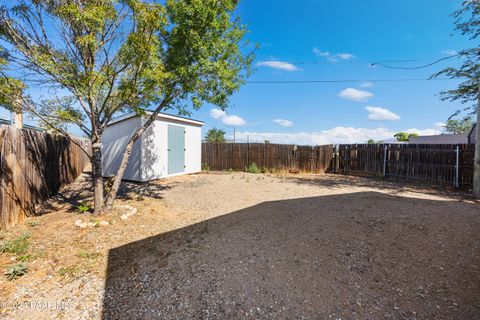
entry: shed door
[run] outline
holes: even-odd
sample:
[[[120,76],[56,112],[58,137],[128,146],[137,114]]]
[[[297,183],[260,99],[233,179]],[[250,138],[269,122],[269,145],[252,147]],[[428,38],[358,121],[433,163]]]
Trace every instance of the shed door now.
[[[172,125],[168,125],[168,174],[174,174],[184,172],[185,168],[185,128],[180,126]]]

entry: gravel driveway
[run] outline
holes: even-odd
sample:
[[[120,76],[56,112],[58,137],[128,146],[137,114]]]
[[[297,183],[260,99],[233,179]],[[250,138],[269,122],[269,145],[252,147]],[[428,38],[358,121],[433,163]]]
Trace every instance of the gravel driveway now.
[[[177,215],[178,219],[185,222],[182,227],[120,246],[109,250],[102,315],[104,319],[480,319],[480,206],[461,197],[453,198],[432,190],[410,190],[398,185],[363,179],[328,175],[299,178],[284,178],[238,173],[226,174],[206,174],[181,178],[173,182],[170,189],[162,192],[161,203]]]

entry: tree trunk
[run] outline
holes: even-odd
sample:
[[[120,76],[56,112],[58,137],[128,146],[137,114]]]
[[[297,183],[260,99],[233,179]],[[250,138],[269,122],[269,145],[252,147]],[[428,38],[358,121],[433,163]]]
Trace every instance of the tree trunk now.
[[[109,194],[108,194],[105,206],[105,211],[110,211],[112,208],[118,192],[121,182],[127,166],[134,143],[138,140],[139,134],[138,137],[136,132],[132,137],[127,144],[126,148],[122,157],[121,163],[115,176]]]
[[[476,115],[477,113],[476,128],[476,140],[475,147],[474,166],[473,189],[473,195],[475,199],[480,199],[480,84],[479,86],[478,97]]]
[[[23,127],[23,114],[20,112],[15,112],[14,115],[14,127],[17,128],[22,129]]]
[[[101,138],[98,140],[92,143],[92,175],[94,191],[94,214],[98,215],[103,212],[104,204],[104,188],[102,172],[102,147]]]

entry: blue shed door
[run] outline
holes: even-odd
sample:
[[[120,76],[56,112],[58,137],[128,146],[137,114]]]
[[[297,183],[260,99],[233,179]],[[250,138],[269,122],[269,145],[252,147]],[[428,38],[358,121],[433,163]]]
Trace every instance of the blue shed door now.
[[[185,168],[185,128],[180,126],[172,125],[168,125],[168,174],[174,174],[184,172]]]

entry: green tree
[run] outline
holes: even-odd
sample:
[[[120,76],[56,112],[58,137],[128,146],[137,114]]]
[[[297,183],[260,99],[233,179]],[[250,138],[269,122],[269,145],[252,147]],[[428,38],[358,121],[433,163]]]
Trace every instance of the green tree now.
[[[6,72],[6,68],[8,64],[8,54],[6,50],[0,46],[0,94],[0,106],[3,106],[9,110],[15,112],[19,112],[21,105],[20,101],[16,98],[22,95],[24,91],[25,87],[24,83],[17,79],[8,75]]]
[[[447,67],[431,77],[446,76],[453,79],[462,79],[462,82],[454,89],[441,92],[441,99],[451,101],[459,101],[464,104],[472,104],[467,107],[472,114],[476,114],[476,123],[480,124],[480,47],[477,42],[480,36],[480,1],[464,0],[461,8],[453,13],[455,28],[461,35],[466,36],[478,45],[473,45],[472,48],[461,50],[458,55],[462,60],[461,66],[455,67]],[[480,143],[476,143],[475,152],[474,168],[473,187],[473,193],[475,198],[480,198]],[[476,125],[476,130],[477,142],[480,135],[480,125]],[[453,115],[457,115],[462,112],[459,110]]]
[[[216,143],[225,143],[226,141],[225,136],[226,132],[223,130],[215,128],[211,128],[213,129],[208,130],[206,136],[205,135],[205,139],[207,142]]]
[[[470,132],[472,128],[473,124],[471,120],[471,117],[466,117],[462,119],[449,119],[444,127],[447,132],[454,134],[465,134]]]
[[[369,139],[367,142],[367,144],[375,144],[375,140],[373,139]]]
[[[402,142],[408,142],[411,137],[416,137],[419,135],[415,133],[399,132],[394,135],[394,139],[395,137],[397,141]]]
[[[245,28],[234,14],[238,0],[168,0],[160,2],[135,0],[40,1],[32,0],[17,0],[14,5],[0,7],[0,46],[5,56],[2,61],[9,64],[1,71],[0,92],[5,106],[20,102],[20,110],[33,114],[58,133],[69,136],[63,125],[77,125],[91,141],[91,157],[94,193],[94,210],[97,214],[108,210],[112,207],[135,142],[152,123],[160,111],[167,109],[175,109],[182,114],[188,113],[191,108],[196,109],[206,102],[225,108],[231,95],[241,87],[249,73],[254,53],[246,51]],[[102,150],[102,133],[113,117],[133,111],[145,119],[142,126],[133,133],[127,144],[111,188],[105,198],[101,168]],[[23,90],[14,89],[25,86],[38,86],[48,89],[53,97],[47,102],[32,98]],[[27,79],[24,84],[11,86],[15,78]]]

